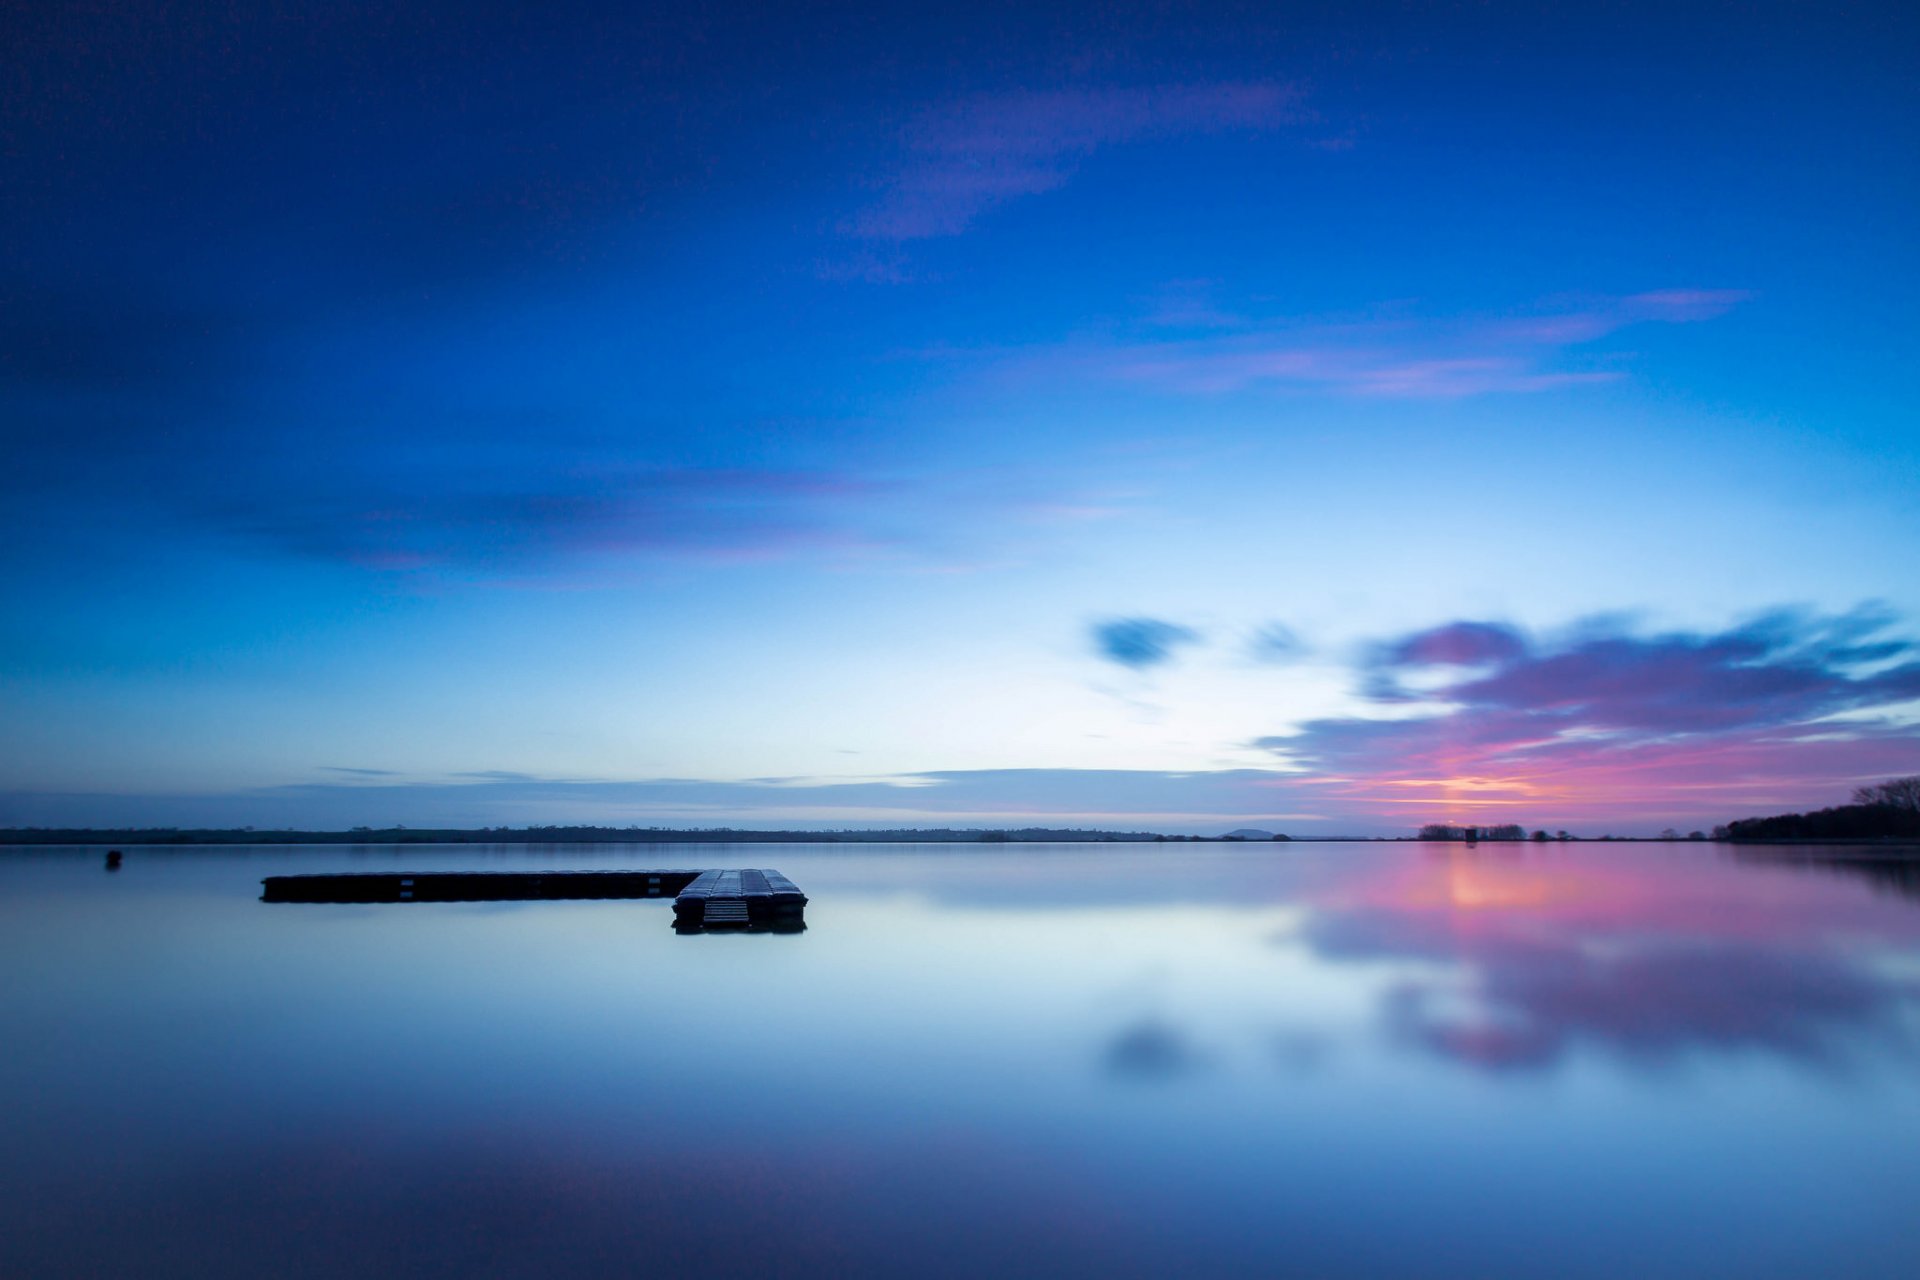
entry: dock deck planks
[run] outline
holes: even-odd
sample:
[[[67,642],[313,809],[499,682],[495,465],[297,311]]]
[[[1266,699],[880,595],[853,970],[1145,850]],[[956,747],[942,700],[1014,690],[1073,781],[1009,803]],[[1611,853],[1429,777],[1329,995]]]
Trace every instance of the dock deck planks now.
[[[728,929],[795,931],[803,929],[807,898],[790,879],[772,869],[745,869],[524,872],[347,873],[274,876],[264,878],[262,901],[289,903],[369,903],[674,898],[675,929],[682,932]]]
[[[775,928],[801,919],[807,899],[792,882],[775,870],[749,869],[703,871],[676,896],[674,908],[677,928],[751,927]]]

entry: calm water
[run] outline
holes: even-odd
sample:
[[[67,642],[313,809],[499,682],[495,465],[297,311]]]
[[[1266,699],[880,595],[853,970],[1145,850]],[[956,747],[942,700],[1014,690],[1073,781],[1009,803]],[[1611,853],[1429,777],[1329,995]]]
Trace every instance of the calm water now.
[[[1446,847],[1301,844],[1235,847],[751,847],[135,850],[109,875],[97,849],[0,855],[1,1276],[1112,1275],[1913,1277],[1920,1266],[1920,895],[1897,872],[1749,864],[1703,846]],[[326,870],[592,867],[761,864],[787,871],[813,899],[802,936],[675,936],[665,902],[306,906],[258,902],[261,875]]]

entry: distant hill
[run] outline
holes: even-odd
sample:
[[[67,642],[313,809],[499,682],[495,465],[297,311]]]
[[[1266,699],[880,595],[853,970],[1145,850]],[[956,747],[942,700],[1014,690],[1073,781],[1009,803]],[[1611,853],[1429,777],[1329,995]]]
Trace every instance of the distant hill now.
[[[1223,838],[1254,841],[1269,841],[1288,838],[1266,830],[1253,828],[1241,828],[1224,834]]]

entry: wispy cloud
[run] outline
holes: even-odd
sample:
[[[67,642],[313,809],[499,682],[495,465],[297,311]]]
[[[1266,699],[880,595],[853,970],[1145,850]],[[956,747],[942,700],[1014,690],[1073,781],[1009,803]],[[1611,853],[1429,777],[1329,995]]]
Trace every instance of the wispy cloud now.
[[[1279,664],[1294,661],[1306,653],[1307,645],[1293,628],[1277,622],[1270,622],[1257,628],[1247,641],[1247,654],[1257,662]]]
[[[902,128],[898,140],[903,157],[898,167],[877,182],[880,198],[849,220],[846,229],[856,236],[877,240],[906,241],[961,234],[983,213],[1017,199],[1064,186],[1080,163],[1103,148],[1197,133],[1268,130],[1297,119],[1298,90],[1272,81],[1016,91],[978,95],[922,114]]]
[[[714,566],[791,563],[949,573],[1016,561],[1036,547],[1138,509],[1138,493],[1055,470],[736,466],[653,466],[623,455],[616,443],[544,452],[507,443],[493,453],[477,446],[457,466],[440,463],[438,451],[371,445],[362,453],[302,466],[245,458],[219,477],[189,476],[165,495],[196,524],[269,553],[348,565],[397,579],[567,588],[614,580],[669,562]]]
[[[649,468],[613,463],[564,470],[543,466],[489,468],[433,477],[433,485],[403,487],[371,477],[360,483],[311,484],[290,476],[285,483],[204,498],[198,515],[209,524],[289,553],[387,571],[496,570],[572,557],[660,555],[721,561],[780,557],[800,551],[855,547],[874,537],[850,526],[841,513],[849,500],[873,496],[880,482],[841,473],[741,468]]]
[[[1690,323],[1718,318],[1750,295],[1735,290],[1676,289],[1596,300],[1575,307],[1537,308],[1516,316],[1435,318],[1401,315],[1356,320],[1260,319],[1240,317],[1184,292],[1177,309],[1159,308],[1147,320],[1155,332],[1143,337],[1083,339],[1017,357],[1014,366],[1056,374],[1135,384],[1186,395],[1222,395],[1262,389],[1318,392],[1377,399],[1453,399],[1492,394],[1530,394],[1614,381],[1625,375],[1609,358],[1571,364],[1577,350],[1634,325]]]

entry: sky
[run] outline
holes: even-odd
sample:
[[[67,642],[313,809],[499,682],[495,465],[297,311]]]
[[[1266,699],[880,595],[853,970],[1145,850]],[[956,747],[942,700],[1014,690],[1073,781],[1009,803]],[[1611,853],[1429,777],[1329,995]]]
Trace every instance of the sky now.
[[[1296,834],[1400,834],[1433,820],[1636,833],[1844,802],[1854,785],[1920,771],[1920,366],[1912,298],[1920,264],[1920,16],[1896,4],[1016,5],[146,4],[14,6],[0,25],[0,825],[436,826],[544,822],[765,827],[1077,825],[1208,833],[1248,824]]]

